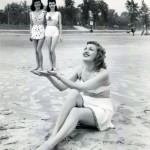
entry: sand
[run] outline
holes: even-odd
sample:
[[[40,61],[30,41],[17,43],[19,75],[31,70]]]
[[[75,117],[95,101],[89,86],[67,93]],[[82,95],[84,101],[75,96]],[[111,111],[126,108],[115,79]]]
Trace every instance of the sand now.
[[[107,53],[107,58],[106,60],[111,81],[111,97],[115,112],[112,121],[116,128],[107,131],[99,132],[96,130],[88,128],[78,128],[67,138],[57,145],[56,150],[139,150],[150,150],[150,91],[149,93],[150,85],[150,43],[149,45],[150,37],[148,36],[140,36],[138,33],[134,38],[130,34],[122,33],[104,33],[90,34],[86,33],[80,34],[70,34],[72,33],[63,35],[63,42],[58,45],[56,50],[59,72],[65,74],[66,77],[72,72],[74,67],[78,65],[82,62],[81,58],[81,54],[86,42],[91,39],[99,41],[106,49]],[[55,124],[58,114],[68,92],[69,91],[60,92],[56,89],[53,86],[46,78],[33,75],[30,70],[35,67],[35,57],[32,42],[29,42],[28,35],[24,34],[8,34],[1,33],[0,36],[0,113],[0,150],[35,150],[38,145],[43,143],[48,135],[50,135]],[[44,69],[49,68],[48,51],[45,43],[43,48],[44,62]]]

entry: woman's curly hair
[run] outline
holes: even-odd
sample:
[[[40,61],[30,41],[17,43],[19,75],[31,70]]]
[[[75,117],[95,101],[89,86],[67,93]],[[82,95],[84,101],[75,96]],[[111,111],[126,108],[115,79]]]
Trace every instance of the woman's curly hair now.
[[[44,7],[42,2],[41,1],[42,0],[32,0],[32,5],[31,3],[30,9],[33,11],[35,11],[35,8],[34,4],[35,2],[40,1],[41,4],[40,10],[41,9],[42,11],[43,7]]]
[[[97,55],[94,61],[95,63],[95,67],[98,72],[101,68],[102,68],[106,69],[107,68],[105,62],[106,54],[105,56],[106,52],[105,50],[98,42],[94,41],[90,41],[86,43],[88,44],[92,44],[97,46]]]
[[[56,5],[56,0],[48,0],[46,10],[48,12],[52,11],[51,10],[49,6],[49,2],[54,2]],[[58,11],[57,6],[55,6],[55,11]]]

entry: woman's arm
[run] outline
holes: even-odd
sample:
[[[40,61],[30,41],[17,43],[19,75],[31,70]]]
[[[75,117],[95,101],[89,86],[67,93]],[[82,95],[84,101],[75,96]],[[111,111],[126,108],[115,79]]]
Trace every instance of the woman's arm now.
[[[72,82],[72,81],[65,78],[60,75],[59,76],[56,72],[55,76],[52,72],[51,75],[53,75],[59,80],[67,86],[72,89],[76,89],[80,91],[87,91],[95,89],[101,86],[105,86],[104,85],[109,79],[108,74],[106,70],[102,70],[104,71],[99,72],[96,76],[88,80],[87,81],[82,83],[83,84]]]
[[[41,71],[40,74],[40,76],[44,76],[48,78],[49,80],[58,90],[63,91],[69,88],[68,87],[68,86],[56,78],[51,76],[50,73],[45,72]],[[81,69],[81,67],[78,67],[72,74],[69,79],[66,79],[72,82],[74,82],[79,78],[79,74]],[[53,72],[53,74],[55,73],[57,72]]]
[[[46,16],[47,12],[45,10],[44,13],[44,25],[45,29],[47,25]]]
[[[58,17],[59,21],[59,27],[60,39],[61,41],[62,35],[62,17],[60,11],[59,13],[59,17],[58,15],[59,19]]]
[[[31,11],[29,15],[30,19],[30,38],[31,36],[31,32],[33,24],[32,17],[32,13]]]

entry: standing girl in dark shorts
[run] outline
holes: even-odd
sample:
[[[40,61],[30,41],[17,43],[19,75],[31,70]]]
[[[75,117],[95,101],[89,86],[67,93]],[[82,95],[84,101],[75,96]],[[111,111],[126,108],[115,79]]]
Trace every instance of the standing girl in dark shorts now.
[[[44,28],[45,21],[45,17],[46,13],[43,9],[43,5],[41,1],[42,0],[33,0],[31,5],[30,20],[30,33],[31,35],[30,40],[33,41],[33,46],[34,44],[36,58],[37,66],[36,68],[31,71],[34,72],[43,70],[43,62],[42,47],[44,42],[45,34],[45,26]]]

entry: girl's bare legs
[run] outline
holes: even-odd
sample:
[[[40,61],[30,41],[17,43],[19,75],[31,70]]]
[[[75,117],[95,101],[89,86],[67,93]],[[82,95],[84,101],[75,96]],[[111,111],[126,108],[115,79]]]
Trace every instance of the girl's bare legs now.
[[[57,68],[56,67],[56,58],[55,49],[59,39],[59,36],[55,36],[57,37],[52,37],[51,51],[52,59],[52,61],[53,69]]]
[[[73,107],[83,107],[83,103],[82,98],[80,94],[77,90],[72,90],[67,97],[61,110],[57,121],[55,127],[51,136],[52,138],[55,134],[56,136],[56,134],[64,123],[70,111]]]
[[[51,48],[52,41],[52,37],[46,37],[46,42],[49,50],[49,54],[50,66],[50,71],[52,69],[53,65],[52,66],[52,61]]]
[[[43,61],[42,48],[44,41],[44,39],[40,39],[38,42],[37,49],[39,60],[39,70],[38,71],[44,70],[43,69]]]
[[[40,63],[37,49],[38,41],[39,40],[33,40],[33,44],[34,46],[36,59],[37,65],[37,67],[31,71],[34,71],[38,69],[39,69],[40,65]]]
[[[38,150],[49,150],[53,148],[55,146],[70,134],[76,127],[78,123],[78,122],[82,122],[81,123],[89,126],[96,127],[96,123],[91,109],[89,108],[79,108],[76,107],[72,108],[63,125],[58,132],[53,138],[48,139],[48,141],[44,143],[44,144],[40,146]]]

